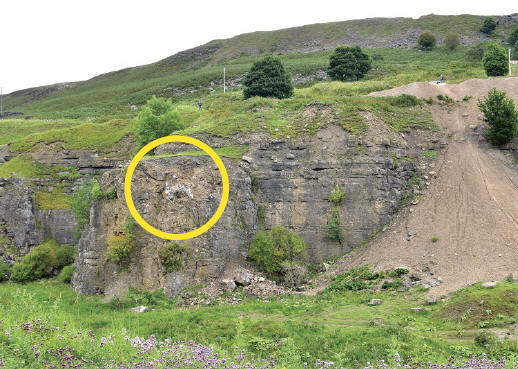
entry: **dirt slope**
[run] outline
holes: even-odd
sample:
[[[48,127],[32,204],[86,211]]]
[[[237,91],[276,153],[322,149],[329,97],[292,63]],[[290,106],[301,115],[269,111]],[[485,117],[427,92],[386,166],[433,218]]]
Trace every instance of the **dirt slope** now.
[[[410,94],[423,98],[446,94],[458,101],[467,95],[474,96],[467,102],[461,102],[449,110],[434,104],[432,110],[434,119],[451,137],[449,145],[438,157],[430,186],[424,191],[420,203],[404,213],[385,231],[365,246],[355,251],[347,263],[349,267],[370,264],[382,268],[405,266],[418,271],[432,270],[434,278],[440,277],[442,283],[429,292],[438,295],[450,292],[477,281],[502,280],[511,273],[518,274],[518,173],[510,168],[507,157],[500,151],[489,146],[479,132],[481,127],[474,129],[474,125],[481,125],[479,118],[481,114],[477,106],[478,99],[484,97],[492,87],[505,91],[518,103],[518,78],[473,79],[456,85],[440,86],[428,83],[416,83],[390,90],[375,93],[376,96]],[[416,236],[408,241],[408,233],[411,229],[418,231]],[[440,238],[437,243],[430,242],[433,236]]]

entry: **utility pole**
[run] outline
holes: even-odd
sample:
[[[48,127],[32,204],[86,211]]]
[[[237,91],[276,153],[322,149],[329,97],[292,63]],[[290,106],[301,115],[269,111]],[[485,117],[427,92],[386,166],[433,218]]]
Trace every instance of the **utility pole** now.
[[[511,69],[511,48],[509,48],[509,76],[512,76]]]
[[[224,94],[226,91],[226,67],[224,67],[223,70],[223,84]]]

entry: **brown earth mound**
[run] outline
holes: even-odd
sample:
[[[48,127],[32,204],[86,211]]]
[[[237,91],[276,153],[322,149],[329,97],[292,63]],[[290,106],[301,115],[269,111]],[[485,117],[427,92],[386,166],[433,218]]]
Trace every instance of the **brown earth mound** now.
[[[448,147],[438,155],[435,170],[428,174],[431,184],[423,193],[419,203],[401,214],[390,227],[366,245],[356,250],[346,263],[348,267],[369,264],[380,270],[403,266],[422,273],[424,278],[432,278],[443,282],[438,286],[432,287],[430,293],[438,295],[447,293],[477,281],[504,280],[507,275],[518,272],[518,174],[509,164],[510,159],[502,151],[489,146],[481,133],[484,128],[477,102],[493,87],[504,91],[518,103],[518,78],[492,78],[470,80],[456,85],[438,85],[430,83],[415,83],[390,90],[377,92],[371,95],[383,96],[411,94],[421,98],[435,98],[431,108],[434,119],[450,139]],[[447,95],[459,102],[448,104],[439,104],[437,98],[439,94]],[[416,231],[415,237],[408,236]],[[439,241],[431,242],[436,237]]]

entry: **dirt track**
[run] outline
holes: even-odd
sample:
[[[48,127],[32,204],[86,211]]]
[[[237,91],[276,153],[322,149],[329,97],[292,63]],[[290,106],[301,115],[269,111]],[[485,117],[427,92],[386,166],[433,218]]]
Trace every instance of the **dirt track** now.
[[[451,136],[449,146],[438,156],[435,170],[436,174],[411,213],[407,210],[384,232],[363,247],[355,251],[347,264],[355,266],[368,264],[382,268],[404,266],[420,271],[428,267],[442,280],[441,285],[430,290],[432,294],[441,295],[478,281],[503,280],[512,272],[518,278],[518,173],[505,162],[510,160],[499,150],[490,147],[482,136],[469,126],[483,124],[479,119],[481,114],[477,106],[478,99],[484,97],[492,87],[503,90],[518,103],[518,78],[471,79],[460,84],[440,86],[428,83],[416,83],[390,90],[377,92],[374,96],[398,95],[402,93],[412,94],[422,98],[435,97],[439,94],[446,94],[460,102],[466,94],[473,97],[467,102],[461,102],[449,111],[435,103],[432,108],[433,119]],[[418,234],[409,241],[407,237],[410,230],[416,230]],[[430,241],[435,235],[440,239],[435,244]]]

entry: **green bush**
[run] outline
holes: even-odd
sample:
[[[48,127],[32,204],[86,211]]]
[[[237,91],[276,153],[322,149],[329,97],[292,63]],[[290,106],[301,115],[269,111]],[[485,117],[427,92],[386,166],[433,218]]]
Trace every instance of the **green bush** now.
[[[189,249],[187,245],[183,244],[174,241],[166,244],[161,248],[159,252],[159,256],[161,263],[166,269],[168,273],[172,273],[182,269],[184,266],[184,262],[185,254],[188,253]]]
[[[458,33],[452,32],[448,33],[447,32],[444,43],[447,48],[452,51],[459,46],[460,42],[460,39]]]
[[[437,40],[436,36],[432,33],[428,31],[424,31],[426,32],[421,33],[418,38],[418,45],[421,50],[430,50],[434,48],[436,44]]]
[[[7,280],[9,277],[9,275],[10,269],[8,265],[2,261],[0,261],[0,282],[3,281]]]
[[[494,341],[495,339],[494,335],[490,333],[485,331],[480,331],[482,332],[477,333],[474,338],[474,341],[476,345],[482,347],[486,347]]]
[[[10,280],[14,282],[21,283],[29,282],[30,281],[35,280],[34,275],[34,274],[30,265],[21,263],[17,263],[12,267],[11,272]]]
[[[51,276],[54,270],[59,269],[73,262],[75,255],[75,251],[73,247],[66,245],[60,245],[53,239],[49,238],[43,243],[35,248],[23,258],[21,263],[18,263],[13,266],[11,276],[11,280],[15,282],[25,282],[39,279]]]
[[[116,235],[109,238],[107,242],[108,246],[107,255],[109,260],[114,263],[120,266],[125,266],[129,261],[131,252],[135,246],[135,241],[134,237],[130,234],[123,233],[123,234]]]
[[[393,289],[395,290],[402,286],[402,280],[398,278],[392,281],[385,280],[382,284],[381,289],[387,290],[388,289]]]
[[[329,197],[329,201],[336,206],[339,206],[343,204],[345,200],[345,195],[340,189],[339,185],[336,185],[331,192],[331,193]]]
[[[484,21],[480,29],[480,32],[487,34],[489,34],[496,28],[497,24],[497,22],[493,19],[491,17],[487,17]]]
[[[54,266],[54,267],[59,268],[61,268],[68,265],[73,263],[75,258],[75,250],[72,246],[66,245],[60,245],[56,243],[56,247],[55,245],[54,251],[56,262]]]
[[[73,276],[74,270],[74,264],[72,264],[64,267],[58,275],[57,278],[58,281],[62,283],[70,283]]]
[[[23,282],[40,279],[44,277],[48,277],[51,273],[56,263],[55,255],[50,245],[43,244],[38,246],[23,258],[22,262],[14,265],[12,270],[11,279],[15,282]]]
[[[338,208],[334,207],[331,209],[331,213],[328,217],[328,223],[326,226],[326,232],[325,236],[331,239],[342,240],[343,236],[341,230],[339,215],[339,211]]]
[[[142,109],[138,116],[139,125],[137,131],[137,137],[141,147],[152,141],[162,137],[170,135],[173,132],[185,128],[178,112],[174,110],[172,102],[163,98],[152,97]]]
[[[331,292],[338,292],[350,290],[351,291],[358,291],[370,288],[374,288],[378,282],[377,281],[383,277],[383,274],[377,273],[373,273],[368,266],[364,266],[357,268],[353,268],[349,271],[335,277],[322,293]]]
[[[483,120],[488,123],[489,128],[486,135],[490,142],[496,145],[500,145],[508,143],[516,137],[517,131],[518,113],[516,110],[513,100],[507,96],[505,92],[497,90],[493,87],[489,92],[485,100],[479,103],[478,105],[484,116]]]
[[[245,99],[255,96],[268,97],[272,97],[280,99],[291,97],[293,94],[293,87],[290,75],[285,70],[283,65],[279,59],[272,56],[267,56],[262,59],[254,63],[250,70],[246,76],[243,83],[244,87],[243,94]]]
[[[485,53],[482,60],[485,71],[488,76],[505,76],[508,72],[508,57],[507,53],[505,49],[502,45],[495,43],[489,44]]]
[[[388,97],[388,100],[390,104],[394,106],[405,107],[410,107],[422,105],[422,101],[420,99],[413,95],[405,94],[400,94],[400,95],[393,97]]]
[[[364,76],[371,68],[371,61],[369,55],[363,52],[359,46],[350,47],[352,46],[343,45],[345,46],[338,46],[330,56],[328,71],[329,76],[334,80],[344,81],[349,80],[358,80]]]
[[[405,268],[397,268],[392,271],[388,272],[388,276],[393,277],[399,277],[403,275],[405,275],[409,273],[409,270]]]
[[[249,261],[258,266],[271,277],[278,277],[283,278],[282,270],[285,262],[291,262],[301,258],[303,253],[308,248],[303,239],[295,233],[288,231],[284,226],[277,226],[268,231],[258,232],[253,239],[248,254]]]

